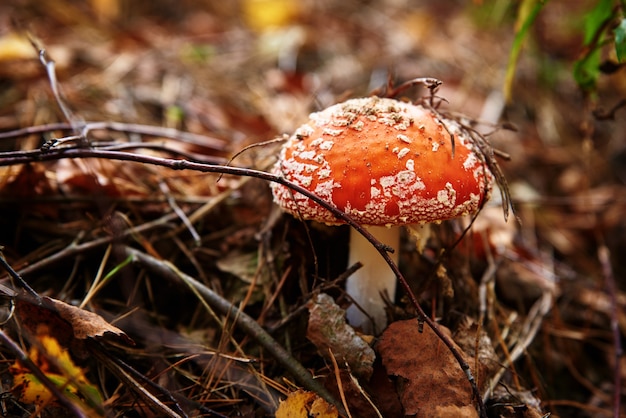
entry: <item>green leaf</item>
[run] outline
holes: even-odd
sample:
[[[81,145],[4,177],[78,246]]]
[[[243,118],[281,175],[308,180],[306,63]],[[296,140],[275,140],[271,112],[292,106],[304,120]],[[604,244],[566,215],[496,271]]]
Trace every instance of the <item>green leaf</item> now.
[[[595,8],[590,11],[585,17],[584,30],[584,44],[589,45],[596,37],[599,30],[601,30],[606,20],[610,18],[612,14],[612,8],[613,0],[600,0],[597,4]]]
[[[595,89],[600,72],[599,66],[601,57],[600,50],[604,40],[606,24],[613,14],[613,0],[599,0],[595,7],[591,11],[585,15],[584,34],[584,44],[588,49],[586,54],[580,59],[574,63],[573,73],[575,80],[583,91],[591,91]]]
[[[539,12],[547,2],[542,0],[524,0],[520,5],[517,20],[515,25],[517,30],[509,56],[503,90],[507,103],[511,97],[511,91],[517,63],[523,44],[529,29],[534,22]]]
[[[573,73],[576,83],[585,91],[590,91],[594,89],[600,73],[599,64],[600,66],[600,51],[597,47],[587,55],[574,63]]]
[[[617,57],[619,62],[623,62],[626,61],[626,19],[622,19],[619,25],[615,28],[614,32],[615,38],[615,48]]]

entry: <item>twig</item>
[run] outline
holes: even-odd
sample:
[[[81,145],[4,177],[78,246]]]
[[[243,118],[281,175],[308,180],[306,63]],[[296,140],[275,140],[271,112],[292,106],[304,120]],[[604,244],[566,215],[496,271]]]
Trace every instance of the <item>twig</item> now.
[[[108,142],[103,143],[95,141],[91,143],[90,148],[111,151],[125,151],[129,152],[143,149],[148,150],[156,151],[162,154],[183,158],[191,161],[208,164],[222,164],[226,161],[223,157],[209,156],[203,156],[199,158],[193,154],[170,148],[161,144],[153,143],[130,143]],[[50,152],[53,148],[56,150],[83,149],[84,147],[74,144],[75,137],[65,137],[57,140],[53,143],[49,142],[43,145],[40,150],[22,151],[8,151],[0,153],[1,160],[10,160],[15,157],[20,158],[36,155],[37,152]]]
[[[337,283],[342,283],[352,274],[363,266],[362,262],[357,262],[350,266],[338,276],[328,282],[322,283],[316,291],[323,292],[327,291],[329,289],[337,289],[338,287]],[[274,334],[281,328],[293,320],[294,317],[298,317],[301,313],[308,310],[307,304],[303,304],[287,315],[275,324],[268,328],[269,334]]]
[[[621,335],[619,327],[618,306],[616,295],[617,289],[610,259],[610,251],[601,239],[598,248],[597,255],[601,265],[606,288],[610,303],[610,326],[613,337],[614,359],[614,375],[613,398],[613,418],[619,418],[621,407],[621,372],[620,363],[623,352],[623,348],[621,344]]]
[[[33,273],[41,269],[56,263],[64,259],[102,246],[107,245],[116,240],[144,232],[165,225],[166,222],[176,219],[179,216],[175,213],[170,213],[160,218],[143,224],[139,226],[127,229],[114,236],[109,236],[100,238],[80,244],[73,242],[62,250],[46,258],[25,267],[19,270],[19,274],[23,276]]]
[[[199,247],[201,244],[201,238],[193,225],[185,213],[180,207],[172,195],[168,185],[165,181],[161,180],[159,183],[159,187],[166,198],[168,203],[172,209],[178,216],[185,226],[191,235],[193,239],[196,246]]]
[[[328,348],[329,355],[332,361],[335,378],[340,395],[340,396],[348,418],[353,418],[349,410],[348,405],[346,400],[345,391],[344,391],[339,367],[331,348]]]
[[[285,136],[277,138],[271,140],[254,143],[244,147],[231,156],[225,164],[227,167],[239,156],[245,152],[251,149],[259,147],[264,147],[273,144],[286,142],[289,136]],[[220,175],[216,181],[220,181],[223,175]]]
[[[384,93],[384,97],[394,98],[411,87],[418,85],[422,85],[427,88],[430,92],[429,99],[431,105],[433,105],[433,101],[436,93],[439,88],[443,83],[441,80],[431,77],[419,77],[407,81],[394,88],[392,84],[391,80],[388,80],[388,84]]]
[[[592,112],[595,117],[599,120],[615,120],[615,115],[618,110],[622,108],[626,107],[626,99],[621,99],[617,104],[607,111],[601,110],[602,109],[597,109]]]
[[[533,341],[536,335],[539,330],[544,318],[548,313],[552,306],[554,296],[549,292],[545,291],[540,298],[530,309],[522,328],[520,332],[521,338],[517,340],[515,345],[510,351],[510,355],[502,362],[502,366],[491,379],[488,386],[483,395],[484,399],[486,400],[500,380],[502,376],[506,371],[508,367],[522,355]]]
[[[46,70],[50,85],[55,99],[67,121],[72,125],[72,129],[76,135],[81,133],[85,125],[84,122],[74,115],[61,96],[60,84],[58,82],[55,69],[55,62],[49,58],[46,50],[39,45],[37,43],[32,37],[31,40],[31,44],[38,52],[40,61]],[[82,140],[84,141],[85,137],[81,135]]]
[[[378,418],[384,418],[380,411],[366,391],[362,388],[357,378],[352,375],[354,374],[350,373],[349,376],[351,380],[354,385],[358,390],[363,397],[368,403],[376,414]]]
[[[42,299],[38,293],[18,274],[6,260],[2,251],[3,247],[0,247],[0,263],[4,269],[8,272],[12,279],[16,281],[19,286],[18,287],[23,289],[32,296],[38,305],[42,305]]]
[[[182,409],[169,391],[135,370],[131,367],[115,356],[106,355],[106,351],[98,341],[93,339],[87,340],[89,346],[91,355],[95,357],[99,362],[107,366],[110,371],[114,374],[130,388],[142,398],[161,416],[166,416],[172,418],[187,418],[188,416]],[[167,397],[169,402],[173,407],[173,409],[166,405],[152,393],[144,387],[141,383],[149,387]]]
[[[341,403],[337,402],[321,383],[315,380],[308,371],[296,360],[253,319],[216,293],[190,276],[173,269],[166,263],[130,247],[126,247],[125,252],[146,269],[175,282],[183,282],[193,286],[212,308],[226,316],[233,318],[237,325],[243,329],[246,333],[254,338],[306,388],[317,393],[327,401],[342,410]]]
[[[222,151],[226,149],[226,142],[217,138],[182,131],[171,128],[167,128],[155,126],[107,121],[99,121],[97,122],[85,122],[85,132],[98,131],[102,130],[136,134],[141,135],[174,139],[187,143],[218,151]],[[4,139],[24,136],[59,130],[68,131],[72,131],[73,127],[68,123],[53,123],[49,124],[41,125],[0,133],[0,139]]]
[[[483,325],[488,313],[492,312],[493,304],[488,302],[488,295],[492,295],[496,292],[494,291],[495,283],[495,277],[497,269],[497,264],[495,260],[489,244],[487,234],[483,232],[481,234],[482,244],[485,249],[487,263],[487,267],[483,273],[480,281],[478,295],[479,293],[479,318],[478,322],[479,326]],[[479,334],[477,331],[477,341]]]

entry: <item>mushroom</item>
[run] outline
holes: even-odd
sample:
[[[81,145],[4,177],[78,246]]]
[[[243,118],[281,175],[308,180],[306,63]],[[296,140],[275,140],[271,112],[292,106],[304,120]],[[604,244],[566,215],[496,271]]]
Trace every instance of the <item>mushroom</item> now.
[[[379,240],[395,250],[396,262],[400,239],[400,225],[431,223],[475,213],[488,197],[493,177],[471,139],[456,122],[443,118],[425,107],[388,98],[369,97],[348,100],[311,115],[309,121],[297,129],[282,147],[274,172],[316,194],[364,226]],[[396,287],[396,277],[377,250],[360,234],[351,228],[349,264],[361,261],[364,266],[348,278],[345,290],[355,303],[347,308],[347,322],[367,333],[382,332],[387,322],[383,293],[393,300]],[[275,183],[271,185],[275,202],[292,215],[332,225],[343,223],[330,212],[303,195],[292,191],[283,185]]]

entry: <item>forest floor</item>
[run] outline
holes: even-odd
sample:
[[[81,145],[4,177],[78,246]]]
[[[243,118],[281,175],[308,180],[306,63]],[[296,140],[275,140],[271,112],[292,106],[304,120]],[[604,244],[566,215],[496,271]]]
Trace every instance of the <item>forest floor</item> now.
[[[4,323],[1,334],[2,416],[127,416],[432,417],[607,417],[626,416],[625,396],[626,358],[619,354],[626,334],[626,149],[626,111],[617,105],[626,97],[625,68],[600,73],[591,93],[584,94],[571,73],[584,51],[583,26],[595,1],[547,1],[531,26],[509,85],[506,80],[520,2],[506,0],[414,2],[392,0],[350,1],[242,0],[238,2],[181,1],[129,2],[110,0],[85,2],[13,0],[0,4],[0,239],[5,269],[0,271]],[[424,310],[461,355],[460,361],[419,316],[401,286],[389,308],[391,326],[381,335],[360,335],[345,325],[348,226],[330,227],[283,215],[273,203],[268,178],[247,175],[245,169],[269,173],[280,148],[279,139],[292,134],[311,112],[385,88],[390,78],[396,85],[421,76],[441,79],[442,111],[467,115],[498,151],[500,167],[507,181],[513,211],[506,221],[497,191],[459,244],[452,246],[467,222],[458,219],[437,225],[423,252],[418,252],[412,235],[404,231],[398,267]],[[419,84],[402,94],[415,102],[429,93]],[[49,380],[62,386],[53,395],[42,386]],[[478,398],[461,366],[469,366]],[[613,59],[607,47],[601,59]]]

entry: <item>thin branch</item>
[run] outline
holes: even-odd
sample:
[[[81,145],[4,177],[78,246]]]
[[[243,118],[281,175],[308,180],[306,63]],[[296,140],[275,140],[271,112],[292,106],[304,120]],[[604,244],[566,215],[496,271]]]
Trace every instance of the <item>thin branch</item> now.
[[[407,81],[403,83],[396,87],[393,87],[390,79],[383,97],[394,98],[405,91],[411,87],[418,85],[422,85],[428,89],[430,93],[429,100],[431,105],[433,105],[436,93],[439,88],[443,83],[441,80],[431,77],[419,77]]]
[[[610,251],[601,239],[597,252],[598,260],[600,261],[604,278],[606,290],[611,305],[610,312],[610,326],[613,338],[614,358],[614,375],[613,398],[613,414],[614,418],[619,418],[621,407],[621,372],[620,363],[623,352],[623,348],[621,344],[621,334],[619,325],[618,310],[618,304],[616,295],[618,291],[616,285],[610,258]]]
[[[178,218],[177,213],[170,213],[162,217],[135,227],[130,228],[122,231],[118,234],[100,238],[80,244],[73,242],[62,250],[48,257],[31,264],[19,270],[19,274],[23,276],[30,274],[49,266],[57,263],[66,258],[74,256],[95,249],[126,237],[142,233],[158,227],[163,227],[168,222]]]
[[[507,359],[502,361],[501,367],[490,380],[483,395],[486,400],[507,370],[510,365],[523,355],[534,340],[546,315],[548,314],[552,307],[554,295],[545,290],[542,295],[534,304],[529,311],[527,316],[519,333],[520,338],[516,339],[514,347],[510,351],[510,355]]]
[[[329,355],[333,364],[333,368],[335,377],[340,396],[348,418],[352,418],[346,399],[345,392],[343,386],[339,367],[331,348],[328,348]]]
[[[106,349],[98,340],[88,338],[87,343],[90,349],[90,353],[101,363],[105,365],[119,380],[123,382],[140,397],[156,412],[161,416],[165,416],[173,418],[187,418],[188,416],[182,408],[179,401],[174,394],[151,379],[139,372],[123,361],[117,356],[109,355]],[[185,399],[184,402],[195,408],[202,409],[207,412],[206,416],[213,417],[224,418],[224,416],[211,410],[207,410],[196,402]],[[166,402],[161,401],[152,391],[156,392],[166,399]]]
[[[610,109],[607,112],[601,109],[597,109],[593,111],[593,115],[599,120],[615,120],[616,112],[622,108],[626,107],[626,98],[622,99]]]
[[[214,137],[186,132],[170,128],[138,124],[133,124],[109,121],[101,121],[95,122],[85,122],[85,130],[86,134],[93,131],[110,131],[164,138],[175,139],[187,143],[219,151],[224,151],[227,147],[227,143],[220,139]],[[58,130],[65,131],[73,131],[72,125],[68,123],[54,123],[50,124],[41,125],[0,133],[0,139],[14,138]]]
[[[66,119],[72,126],[72,130],[77,135],[81,133],[85,125],[84,121],[77,117],[73,113],[62,97],[61,89],[56,76],[55,63],[51,58],[50,60],[45,49],[40,46],[32,37],[31,39],[31,45],[37,50],[41,64],[43,65],[46,71],[53,94],[58,105]],[[85,141],[85,136],[82,136],[82,140]]]
[[[17,287],[22,289],[26,291],[35,301],[38,305],[42,305],[42,299],[38,293],[18,274],[6,260],[2,251],[3,247],[0,247],[0,263],[4,269],[8,272],[11,277],[18,285]]]
[[[201,245],[201,238],[199,234],[183,210],[178,204],[167,184],[164,180],[160,180],[159,185],[161,191],[167,199],[168,204],[172,209],[178,216],[185,226],[191,235],[197,248]]]
[[[220,295],[210,289],[190,276],[172,268],[168,263],[157,259],[133,248],[125,247],[125,253],[145,268],[150,271],[177,283],[182,282],[192,286],[206,301],[212,308],[224,315],[234,319],[235,323],[249,335],[255,339],[307,389],[315,392],[329,402],[342,409],[341,403],[335,400],[323,385],[312,377],[310,373],[259,325],[254,319],[238,309]]]

